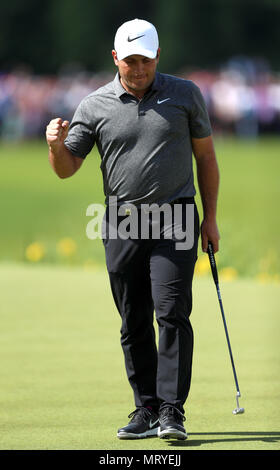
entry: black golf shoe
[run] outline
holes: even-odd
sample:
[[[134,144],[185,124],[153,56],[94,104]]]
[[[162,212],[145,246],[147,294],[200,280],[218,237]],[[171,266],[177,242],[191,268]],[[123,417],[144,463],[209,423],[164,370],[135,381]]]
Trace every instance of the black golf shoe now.
[[[157,436],[159,428],[159,419],[158,415],[151,410],[147,408],[143,407],[139,407],[128,416],[132,420],[124,427],[119,429],[117,433],[117,437],[121,439],[131,439],[144,438],[152,436]]]
[[[187,434],[185,429],[183,425],[183,421],[187,418],[175,407],[170,405],[166,405],[161,409],[159,413],[160,429],[158,434],[159,438],[184,440],[187,439]]]

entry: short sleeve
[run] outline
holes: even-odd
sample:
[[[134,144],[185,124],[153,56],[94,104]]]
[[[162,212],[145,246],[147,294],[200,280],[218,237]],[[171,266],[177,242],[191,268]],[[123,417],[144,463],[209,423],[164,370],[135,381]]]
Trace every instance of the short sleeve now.
[[[201,92],[198,86],[191,82],[191,96],[192,94],[190,117],[190,129],[191,137],[196,138],[201,138],[210,136],[212,132],[211,125],[205,101]]]
[[[93,147],[95,143],[95,135],[93,127],[93,121],[88,109],[87,101],[85,98],[79,105],[74,114],[73,118],[69,127],[68,135],[64,142],[65,145],[72,154],[76,156],[80,157],[84,159],[89,154]]]

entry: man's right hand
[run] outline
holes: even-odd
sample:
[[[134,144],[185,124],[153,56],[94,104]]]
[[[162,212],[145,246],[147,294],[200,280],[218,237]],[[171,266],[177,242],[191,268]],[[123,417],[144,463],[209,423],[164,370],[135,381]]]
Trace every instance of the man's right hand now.
[[[62,145],[68,134],[69,122],[70,121],[64,121],[60,118],[56,118],[56,119],[51,120],[49,124],[46,129],[46,139],[49,146],[51,150],[58,150]]]
[[[55,119],[51,120],[49,124],[46,129],[46,139],[48,144],[49,150],[48,155],[50,163],[53,169],[57,175],[61,178],[66,178],[72,176],[80,167],[84,159],[77,156],[72,155],[71,153],[65,145],[64,142],[68,134],[69,121],[63,121],[60,117]]]

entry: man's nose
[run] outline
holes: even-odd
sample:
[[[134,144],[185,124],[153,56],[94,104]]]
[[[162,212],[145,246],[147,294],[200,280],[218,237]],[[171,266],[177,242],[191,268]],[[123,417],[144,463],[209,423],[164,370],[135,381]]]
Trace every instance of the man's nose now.
[[[137,61],[137,63],[135,65],[134,71],[139,75],[141,75],[144,71],[144,63],[143,65],[142,61]]]

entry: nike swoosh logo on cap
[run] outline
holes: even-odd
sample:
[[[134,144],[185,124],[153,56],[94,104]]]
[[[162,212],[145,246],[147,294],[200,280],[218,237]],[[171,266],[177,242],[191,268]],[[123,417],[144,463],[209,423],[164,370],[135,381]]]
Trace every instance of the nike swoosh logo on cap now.
[[[127,38],[128,42],[131,42],[144,36],[146,36],[144,34],[139,36],[132,38],[131,39],[129,35],[128,38],[128,40]]]
[[[157,103],[158,104],[160,104],[168,100],[170,100],[170,98],[167,98],[163,100],[159,100],[158,98]]]
[[[150,421],[149,425],[150,429],[157,423],[158,423],[159,420],[157,418],[154,422]]]

